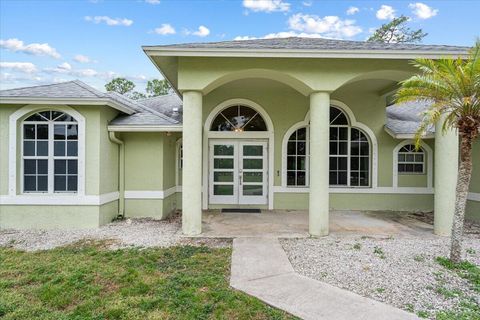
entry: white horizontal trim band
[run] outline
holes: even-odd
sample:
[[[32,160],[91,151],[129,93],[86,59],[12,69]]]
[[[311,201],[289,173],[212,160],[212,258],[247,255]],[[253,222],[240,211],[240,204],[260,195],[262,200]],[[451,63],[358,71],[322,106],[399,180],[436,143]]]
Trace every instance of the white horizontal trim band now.
[[[467,199],[472,201],[479,202],[480,202],[480,193],[469,192],[468,195]]]
[[[47,195],[43,194],[34,194],[10,195],[0,196],[0,205],[51,205],[72,206],[76,205],[97,206],[115,201],[119,199],[119,191],[99,195],[86,195],[64,194]]]
[[[168,189],[164,191],[156,190],[133,190],[125,191],[125,199],[153,199],[162,200],[172,195],[177,192],[177,187],[175,186],[173,187]]]
[[[117,132],[180,132],[184,129],[181,125],[175,126],[148,125],[111,125],[109,126],[108,127],[108,131]]]
[[[342,188],[329,188],[329,193],[334,194],[434,194],[434,189],[432,188],[401,187],[395,188],[391,187],[363,188]],[[274,193],[309,193],[310,189],[308,188],[290,187],[274,186]]]
[[[347,58],[360,59],[364,58],[387,59],[414,59],[419,57],[436,59],[449,56],[454,57],[468,57],[467,49],[463,52],[459,51],[435,51],[405,50],[318,50],[310,49],[312,50],[269,49],[257,49],[201,48],[166,48],[151,46],[144,46],[143,49],[148,56],[178,56],[209,57],[267,57],[290,58]]]

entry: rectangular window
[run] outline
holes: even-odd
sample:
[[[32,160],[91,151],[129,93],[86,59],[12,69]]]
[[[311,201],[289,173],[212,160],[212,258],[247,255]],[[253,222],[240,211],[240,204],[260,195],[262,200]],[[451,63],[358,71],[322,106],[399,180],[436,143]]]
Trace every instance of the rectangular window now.
[[[397,156],[397,160],[398,164],[397,167],[398,173],[403,174],[421,174],[425,173],[425,168],[424,162],[425,158],[423,149],[416,149],[414,145],[406,145],[400,149]]]
[[[23,179],[23,192],[28,193],[61,193],[68,192],[70,193],[78,191],[78,125],[72,117],[61,112],[53,111],[46,111],[32,115],[25,120],[22,127],[23,132],[22,151]]]

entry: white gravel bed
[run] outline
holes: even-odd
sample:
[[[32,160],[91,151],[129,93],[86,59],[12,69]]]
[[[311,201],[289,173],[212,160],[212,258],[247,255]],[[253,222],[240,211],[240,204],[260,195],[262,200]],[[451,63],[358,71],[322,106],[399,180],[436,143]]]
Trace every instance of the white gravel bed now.
[[[174,245],[182,241],[181,232],[181,218],[179,215],[166,220],[140,219],[129,219],[122,221],[113,222],[99,228],[93,229],[67,230],[0,230],[0,246],[7,246],[22,250],[29,251],[46,250],[61,246],[67,245],[82,240],[110,240],[111,248],[121,248],[134,246],[139,247],[166,247]]]
[[[424,239],[420,238],[383,239],[359,237],[357,238],[334,236],[318,239],[286,239],[281,242],[296,272],[304,275],[354,292],[363,296],[375,299],[415,313],[420,312],[433,319],[437,311],[457,310],[461,301],[467,298],[476,300],[480,305],[480,298],[477,293],[472,290],[468,281],[460,277],[455,273],[446,269],[435,261],[436,256],[447,257],[449,252],[449,238]],[[468,236],[464,241],[465,259],[480,266],[480,240],[478,236]]]

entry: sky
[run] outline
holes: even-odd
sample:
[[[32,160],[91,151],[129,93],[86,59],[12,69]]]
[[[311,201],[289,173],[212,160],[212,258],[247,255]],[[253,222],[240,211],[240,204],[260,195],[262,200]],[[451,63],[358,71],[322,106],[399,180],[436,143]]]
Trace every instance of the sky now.
[[[162,77],[142,50],[140,46],[195,42],[205,42],[293,36],[334,38],[361,41],[367,39],[376,28],[402,14],[410,17],[409,26],[413,29],[421,28],[429,34],[422,41],[426,44],[471,45],[480,34],[480,1],[404,1],[252,0],[185,1],[187,0],[96,0],[44,1],[0,0],[0,89],[38,85],[78,79],[100,90],[104,90],[104,84],[116,77],[124,77],[133,81],[139,91],[143,91],[147,80]]]

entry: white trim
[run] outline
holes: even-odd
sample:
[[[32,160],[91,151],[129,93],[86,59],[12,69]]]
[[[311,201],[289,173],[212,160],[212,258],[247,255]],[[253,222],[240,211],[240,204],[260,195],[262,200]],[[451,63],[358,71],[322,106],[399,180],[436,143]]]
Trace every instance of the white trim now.
[[[183,144],[182,138],[178,138],[176,142],[175,153],[175,185],[178,186],[179,186],[180,174],[180,170],[179,165],[181,160],[180,157],[180,148],[182,148],[182,142]],[[182,168],[182,173],[183,171],[183,166]]]
[[[336,107],[343,111],[347,115],[349,122],[349,126],[353,128],[357,128],[363,131],[367,136],[370,142],[371,156],[370,162],[371,164],[371,176],[370,174],[371,183],[370,188],[377,188],[378,184],[378,143],[374,132],[366,125],[357,121],[353,112],[346,104],[341,101],[332,99],[330,102],[330,106]],[[286,173],[287,144],[290,136],[295,130],[301,127],[309,125],[310,111],[307,111],[304,121],[298,122],[288,129],[283,138],[282,145],[282,177],[281,186],[287,188]]]
[[[125,191],[125,199],[153,199],[162,200],[176,193],[177,191],[177,185],[166,190],[161,191],[157,190],[135,190]]]
[[[468,195],[467,199],[471,201],[480,202],[480,193],[469,192]]]
[[[329,189],[329,193],[334,194],[434,194],[434,189],[432,188],[401,187],[400,188],[384,187],[369,188],[367,187],[359,187],[343,188],[331,187]],[[274,186],[274,193],[309,193],[311,188],[288,187]]]
[[[385,131],[392,137],[396,139],[408,139],[412,140],[415,139],[415,134],[400,133],[400,134],[395,133],[391,130],[385,125],[384,128]],[[433,133],[428,133],[430,134],[426,134],[422,135],[422,139],[433,139],[435,138],[435,134]]]
[[[22,193],[23,190],[17,190],[17,156],[18,152],[17,147],[18,140],[17,137],[17,133],[19,126],[19,119],[30,113],[52,110],[64,112],[74,117],[78,125],[78,189],[74,196],[85,196],[85,144],[86,140],[85,129],[85,120],[84,116],[74,109],[68,106],[50,106],[28,105],[19,109],[9,116],[9,122],[9,196],[17,196],[18,193]],[[51,194],[41,194],[45,197],[52,196],[63,196],[62,193],[55,193]],[[20,130],[24,130],[22,126]]]
[[[398,185],[398,153],[400,149],[406,145],[411,144],[415,144],[415,141],[411,140],[405,140],[397,144],[393,150],[392,183],[392,188],[401,188]],[[424,165],[427,164],[427,169],[426,173],[427,177],[427,188],[433,188],[433,151],[430,146],[429,146],[421,140],[420,145],[425,152],[427,159],[426,164],[424,158]]]
[[[5,104],[33,104],[58,106],[61,105],[105,105],[113,108],[128,114],[133,114],[135,110],[124,106],[111,99],[107,98],[61,98],[25,97],[0,97],[0,103]]]
[[[208,208],[208,187],[209,173],[208,169],[209,163],[209,138],[226,139],[264,139],[268,140],[268,209],[273,210],[273,192],[274,170],[274,126],[270,117],[263,107],[251,100],[240,98],[233,98],[222,102],[212,110],[205,121],[203,131],[203,149],[202,162],[203,168],[202,209],[207,210]],[[217,114],[224,109],[233,105],[244,105],[253,108],[261,115],[266,123],[268,131],[253,132],[220,132],[210,131],[211,124]]]
[[[162,126],[164,125],[110,125],[107,127],[108,131],[117,132],[183,132],[183,125],[168,125]]]
[[[466,58],[468,55],[468,48],[463,52],[456,51],[410,50],[333,50],[309,49],[305,50],[295,49],[268,49],[254,48],[250,49],[228,48],[190,48],[143,46],[142,48],[148,56],[165,56],[208,57],[253,57],[300,58],[342,58],[363,59],[367,58],[372,59],[413,59],[421,57],[435,59],[446,57],[462,57]]]
[[[83,195],[83,196],[67,194],[52,195],[34,194],[14,195],[0,196],[0,205],[50,205],[63,206],[86,205],[90,206],[91,205],[97,206],[109,203],[119,199],[119,191],[98,195]]]

